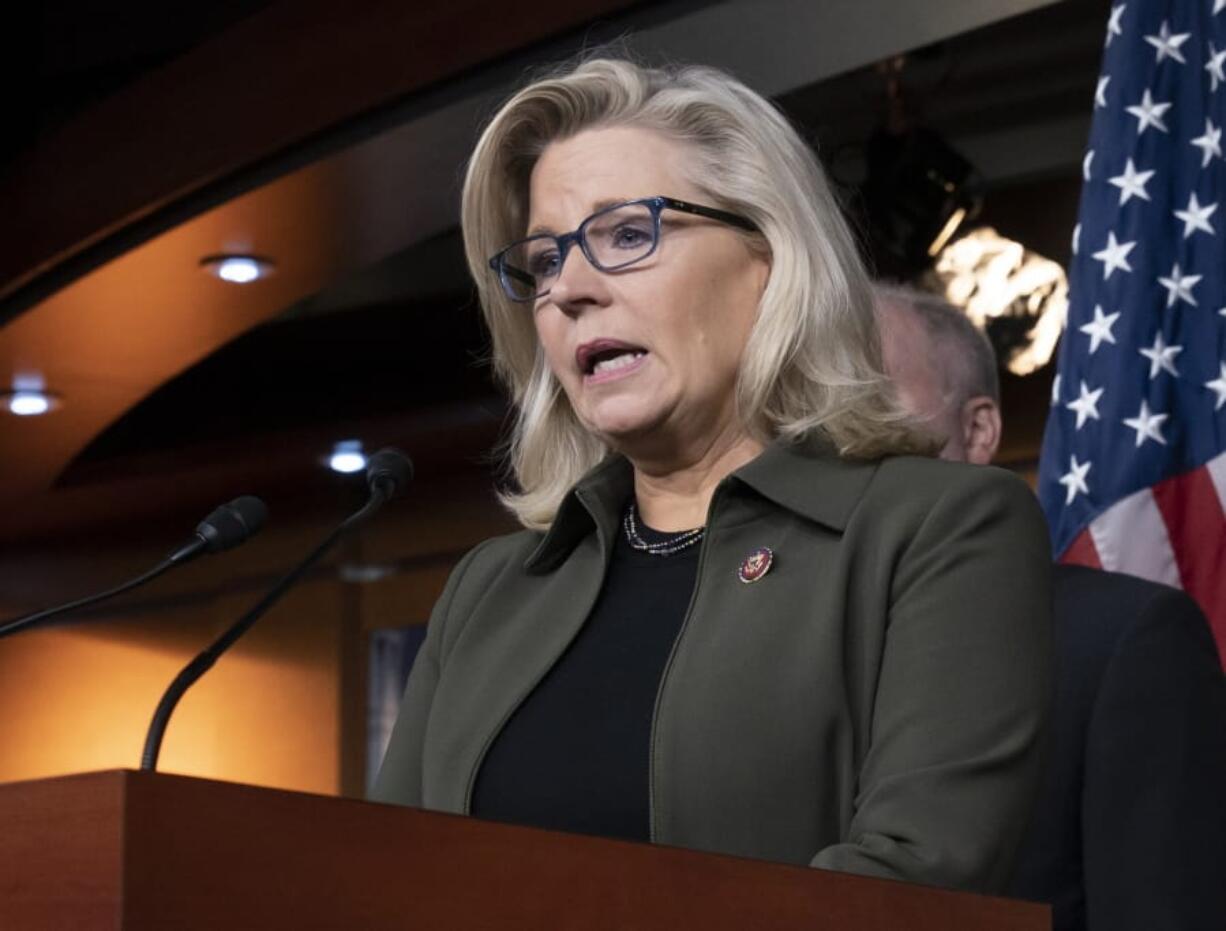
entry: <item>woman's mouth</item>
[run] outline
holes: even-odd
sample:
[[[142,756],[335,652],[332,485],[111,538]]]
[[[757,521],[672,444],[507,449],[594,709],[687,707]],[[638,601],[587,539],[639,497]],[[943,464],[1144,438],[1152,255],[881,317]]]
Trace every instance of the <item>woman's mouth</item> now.
[[[648,354],[644,348],[609,340],[601,340],[581,346],[577,354],[577,359],[585,385],[599,384],[625,377],[641,368]]]
[[[647,355],[645,351],[628,350],[615,355],[602,358],[595,362],[590,372],[584,374],[584,383],[589,385],[602,383],[614,380],[628,375],[642,367]]]

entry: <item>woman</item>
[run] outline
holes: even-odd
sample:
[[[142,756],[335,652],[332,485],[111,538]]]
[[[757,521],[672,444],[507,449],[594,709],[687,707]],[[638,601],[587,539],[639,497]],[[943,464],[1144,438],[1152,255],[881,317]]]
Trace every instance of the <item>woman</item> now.
[[[594,60],[525,88],[504,105],[483,133],[468,168],[461,210],[466,249],[493,339],[494,361],[517,406],[510,458],[519,489],[504,498],[526,529],[482,544],[460,561],[435,609],[373,797],[445,811],[966,888],[1002,888],[1034,784],[1049,672],[1048,545],[1041,517],[1025,485],[1004,473],[901,454],[927,450],[897,410],[882,375],[867,279],[815,159],[793,129],[763,98],[713,69],[651,70],[621,60]]]

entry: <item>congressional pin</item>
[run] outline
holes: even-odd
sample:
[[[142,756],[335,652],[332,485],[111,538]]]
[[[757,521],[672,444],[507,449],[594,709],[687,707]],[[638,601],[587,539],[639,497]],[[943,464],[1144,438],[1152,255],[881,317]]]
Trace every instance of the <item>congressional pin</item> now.
[[[744,559],[738,569],[737,574],[740,581],[747,584],[758,581],[769,571],[773,563],[774,555],[772,550],[767,547],[760,547]]]

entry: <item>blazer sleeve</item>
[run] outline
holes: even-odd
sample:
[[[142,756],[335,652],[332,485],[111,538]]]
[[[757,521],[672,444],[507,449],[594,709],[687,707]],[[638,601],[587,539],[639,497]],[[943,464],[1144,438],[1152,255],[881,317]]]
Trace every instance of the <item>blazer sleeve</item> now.
[[[888,625],[880,665],[868,747],[861,764],[853,814],[843,842],[818,852],[813,866],[987,892],[1004,889],[1038,783],[1051,688],[1052,664],[1050,549],[1045,521],[1029,489],[1016,477],[988,467],[967,467],[942,492],[894,557]]]
[[[448,621],[459,590],[474,560],[485,544],[481,544],[465,555],[448,578],[442,594],[432,610],[425,638],[412,666],[401,705],[380,770],[368,795],[371,800],[418,807],[422,805],[422,753],[428,723],[448,637]]]
[[[1086,917],[1089,928],[1136,929],[1167,928],[1189,931],[1226,928],[1226,684],[1206,620],[1193,601],[1181,592],[1156,588],[1118,644],[1103,677],[1087,732],[1082,817],[1082,832]]]

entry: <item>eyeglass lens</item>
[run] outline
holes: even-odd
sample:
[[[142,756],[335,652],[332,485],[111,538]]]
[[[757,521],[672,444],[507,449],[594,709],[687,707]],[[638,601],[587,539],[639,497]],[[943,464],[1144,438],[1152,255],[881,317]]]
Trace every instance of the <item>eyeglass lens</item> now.
[[[587,255],[596,267],[604,271],[611,271],[640,260],[650,254],[656,244],[656,226],[652,208],[641,204],[627,204],[597,214],[589,218],[579,230],[585,242]],[[562,259],[556,238],[552,236],[537,236],[515,244],[505,252],[502,279],[509,295],[516,300],[529,300],[550,290],[561,269]]]

